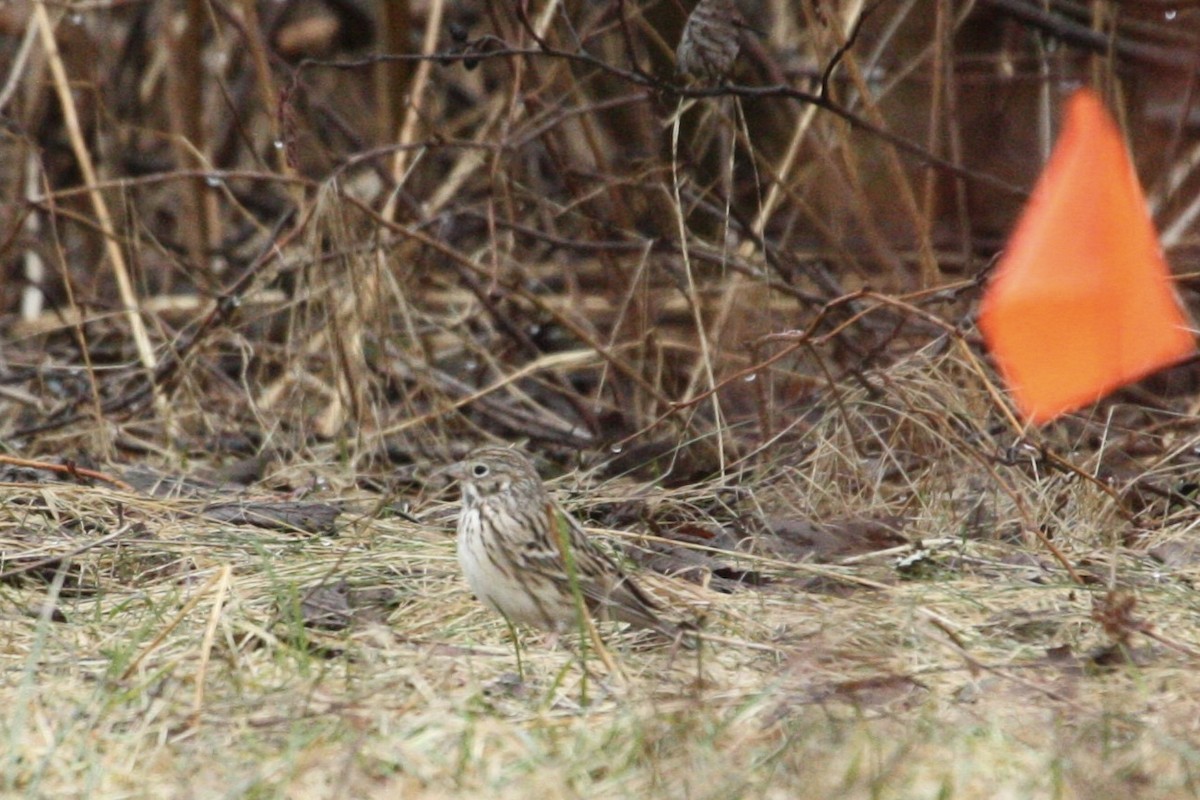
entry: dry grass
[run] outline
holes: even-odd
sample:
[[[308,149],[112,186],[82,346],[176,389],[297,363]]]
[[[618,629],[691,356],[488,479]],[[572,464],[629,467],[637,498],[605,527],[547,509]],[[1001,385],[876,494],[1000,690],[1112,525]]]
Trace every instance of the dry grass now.
[[[1071,563],[1096,572],[1096,584],[1077,585],[1032,537],[1007,541],[978,533],[982,497],[971,462],[929,430],[927,421],[901,413],[884,452],[936,450],[927,474],[910,474],[909,536],[923,540],[924,567],[899,566],[919,545],[845,559],[846,565],[799,564],[743,553],[738,562],[773,578],[768,586],[726,594],[678,583],[670,596],[709,612],[706,633],[722,640],[690,653],[614,635],[610,641],[624,675],[608,675],[597,659],[581,666],[569,637],[555,645],[537,633],[522,633],[527,679],[519,683],[503,624],[471,599],[458,575],[450,532],[455,504],[432,494],[413,500],[417,524],[378,510],[379,496],[340,492],[352,505],[333,539],[212,523],[169,501],[65,484],[11,485],[4,492],[5,570],[118,533],[107,543],[3,585],[5,743],[1,776],[10,789],[32,795],[147,796],[275,795],[300,796],[648,796],[1107,796],[1185,793],[1196,779],[1196,658],[1167,645],[1199,649],[1194,563],[1168,569],[1137,549],[1103,546],[1110,504],[1095,486],[1078,480],[1064,487],[1008,469],[1005,477],[1032,513],[1075,522],[1054,539]],[[800,515],[885,509],[895,486],[871,486],[879,461],[851,459],[836,438],[844,423],[814,430],[808,457],[746,478],[759,510]],[[307,628],[298,607],[306,590],[334,576],[347,578],[357,589],[387,588],[391,602],[338,633]],[[1131,636],[1132,661],[1103,667],[1093,653],[1113,642],[1091,616],[1109,575],[1138,597],[1136,612],[1169,642]],[[985,525],[999,531],[1011,523],[1011,497],[991,497]],[[846,392],[843,407],[874,414],[881,405]],[[603,483],[588,495],[604,502],[632,491]],[[711,485],[654,498],[661,506],[712,490]],[[924,391],[953,397],[956,390],[926,377]],[[1156,540],[1186,535],[1186,525],[1157,531]]]
[[[986,4],[744,2],[751,35],[728,88],[680,90],[670,56],[685,15],[678,3],[388,3],[381,17],[355,18],[355,5],[213,3],[0,7],[1,62],[0,249],[11,280],[0,286],[0,464],[0,794],[36,797],[1174,797],[1195,793],[1200,770],[1200,627],[1195,368],[1189,365],[1037,432],[1022,429],[1009,410],[971,324],[983,274],[1034,176],[1061,87],[1086,77],[1108,93],[1128,129],[1186,300],[1193,305],[1195,132],[1185,103],[1198,12],[1182,8],[1173,24],[1134,11],[1083,23],[1053,2],[1058,49]],[[522,631],[523,681],[503,622],[471,598],[457,570],[452,532],[457,500],[433,471],[480,441],[512,441],[532,452],[563,502],[618,551],[665,605],[704,619],[705,643],[693,653],[608,628],[616,673],[573,639]],[[374,53],[412,51],[416,31],[439,58],[376,59]]]

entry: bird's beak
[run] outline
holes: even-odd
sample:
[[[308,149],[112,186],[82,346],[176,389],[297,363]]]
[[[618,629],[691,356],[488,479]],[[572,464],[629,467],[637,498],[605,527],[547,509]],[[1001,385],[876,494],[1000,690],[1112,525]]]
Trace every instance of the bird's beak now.
[[[456,481],[462,480],[466,475],[466,464],[463,462],[455,462],[436,469],[431,475],[430,478],[439,477],[444,477],[451,480]]]

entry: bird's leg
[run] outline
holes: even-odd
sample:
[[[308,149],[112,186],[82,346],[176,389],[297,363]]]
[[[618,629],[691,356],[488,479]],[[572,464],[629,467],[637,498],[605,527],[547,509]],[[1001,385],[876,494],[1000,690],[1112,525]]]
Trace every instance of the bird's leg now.
[[[525,679],[523,666],[523,662],[520,643],[516,629],[514,625],[507,615],[502,615],[511,638],[516,658],[519,679],[523,684]]]

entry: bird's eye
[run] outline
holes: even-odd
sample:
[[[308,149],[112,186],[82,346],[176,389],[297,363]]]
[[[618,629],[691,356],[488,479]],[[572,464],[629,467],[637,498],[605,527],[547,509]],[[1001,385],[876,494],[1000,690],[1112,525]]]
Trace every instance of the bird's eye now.
[[[471,471],[474,477],[479,478],[485,477],[489,473],[489,469],[487,465],[480,463],[478,463],[472,466]]]

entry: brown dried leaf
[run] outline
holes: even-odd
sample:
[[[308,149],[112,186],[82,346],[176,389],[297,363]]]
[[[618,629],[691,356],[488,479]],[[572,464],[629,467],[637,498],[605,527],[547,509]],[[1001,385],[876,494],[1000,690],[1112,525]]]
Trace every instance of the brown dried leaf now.
[[[245,524],[270,529],[297,532],[328,534],[334,530],[334,523],[341,510],[338,506],[325,503],[290,501],[262,502],[248,501],[235,501],[209,505],[203,509],[203,514],[213,520],[235,524]]]
[[[851,517],[822,522],[800,518],[776,517],[766,519],[771,534],[760,538],[758,543],[780,556],[800,560],[812,560],[820,562],[829,562],[852,556],[867,554],[909,544],[910,540],[901,533],[908,520],[899,516],[881,516],[877,517]]]

